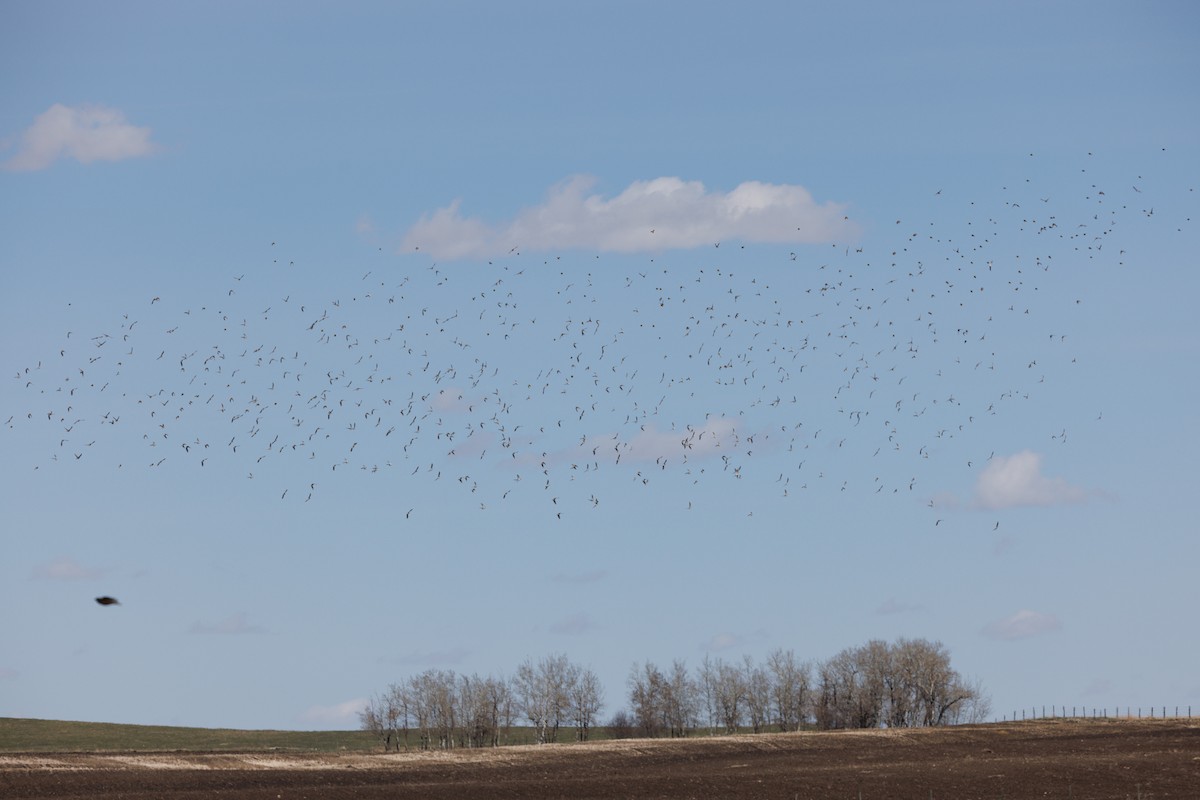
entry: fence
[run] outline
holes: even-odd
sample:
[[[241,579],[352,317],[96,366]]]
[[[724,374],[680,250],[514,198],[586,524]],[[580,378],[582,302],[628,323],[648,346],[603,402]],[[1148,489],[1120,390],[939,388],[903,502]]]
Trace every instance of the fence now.
[[[1143,719],[1192,718],[1192,706],[1174,706],[1174,714],[1168,715],[1169,706],[1152,706],[1147,708],[1126,706],[1122,715],[1120,706],[1113,708],[1111,715],[1108,708],[1101,708],[1081,706],[1071,706],[1069,714],[1067,706],[1050,705],[1048,714],[1046,706],[1034,707],[1013,712],[1011,721],[1045,719]],[[1010,717],[1006,716],[1001,721],[1010,721]]]

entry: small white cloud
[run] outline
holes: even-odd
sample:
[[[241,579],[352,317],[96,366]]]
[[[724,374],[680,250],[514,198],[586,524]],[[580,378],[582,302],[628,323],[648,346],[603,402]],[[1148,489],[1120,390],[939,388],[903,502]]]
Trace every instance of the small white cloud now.
[[[45,169],[61,158],[72,158],[85,164],[95,161],[116,161],[150,155],[160,148],[150,140],[151,129],[129,124],[120,110],[96,105],[73,107],[55,104],[36,118],[34,122],[21,136],[16,154],[2,164],[3,168],[10,171],[33,171]]]
[[[52,561],[36,567],[33,571],[33,577],[38,579],[55,580],[64,580],[68,581],[93,579],[101,577],[108,571],[104,569],[84,566],[70,557],[60,557]]]
[[[1034,611],[1026,609],[1004,618],[988,624],[982,631],[984,635],[990,638],[1010,641],[1020,639],[1028,638],[1060,630],[1062,626],[1057,617],[1053,614]]]
[[[1083,502],[1088,495],[1084,489],[1068,484],[1063,478],[1049,478],[1041,474],[1041,454],[1026,450],[1007,457],[996,457],[991,459],[978,478],[972,504],[976,508],[994,510],[1025,506],[1050,506]]]
[[[538,251],[585,248],[599,251],[628,253],[711,246],[723,240],[776,243],[821,243],[846,240],[857,235],[857,227],[845,219],[845,205],[829,202],[818,204],[803,186],[747,181],[726,193],[707,189],[701,182],[662,177],[647,181],[636,181],[612,199],[589,192],[596,179],[575,175],[550,189],[543,204],[524,210],[510,221],[496,226],[460,214],[460,200],[422,217],[406,234],[402,247],[405,252],[417,249],[439,259],[492,257],[516,250]]]
[[[265,629],[259,626],[249,624],[244,613],[238,612],[213,624],[197,622],[190,627],[189,632],[195,634],[257,634],[266,633]]]
[[[357,728],[359,720],[358,714],[367,706],[368,702],[365,698],[356,698],[329,706],[317,705],[311,706],[299,715],[298,720],[302,723],[325,727],[350,728]]]
[[[554,634],[579,635],[598,628],[587,613],[579,612],[563,618],[549,626],[549,631]]]

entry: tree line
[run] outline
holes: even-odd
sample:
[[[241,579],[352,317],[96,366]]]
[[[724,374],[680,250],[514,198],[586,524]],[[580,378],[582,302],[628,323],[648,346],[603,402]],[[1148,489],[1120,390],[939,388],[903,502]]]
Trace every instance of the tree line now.
[[[578,740],[587,741],[603,702],[603,690],[595,673],[560,654],[523,662],[511,678],[457,675],[451,670],[430,669],[388,687],[386,691],[372,698],[360,715],[361,727],[380,737],[385,749],[415,746],[422,749],[497,746],[507,743],[514,725],[528,723],[538,743],[557,742],[561,728],[572,726]]]
[[[666,670],[649,661],[633,664],[627,682],[627,707],[620,707],[604,724],[608,737],[682,737],[696,732],[719,733],[889,727],[920,727],[984,721],[991,709],[981,684],[964,680],[951,666],[949,650],[939,642],[917,639],[900,639],[892,643],[876,640],[844,650],[822,663],[800,661],[792,650],[776,649],[760,664],[748,656],[736,662],[707,656],[695,671],[677,659]],[[452,670],[425,670],[373,697],[360,715],[362,727],[378,736],[386,749],[498,746],[509,742],[513,727],[528,726],[537,743],[558,742],[561,729],[571,727],[575,740],[588,741],[604,706],[605,693],[594,672],[560,654],[523,662],[510,678],[457,675]]]

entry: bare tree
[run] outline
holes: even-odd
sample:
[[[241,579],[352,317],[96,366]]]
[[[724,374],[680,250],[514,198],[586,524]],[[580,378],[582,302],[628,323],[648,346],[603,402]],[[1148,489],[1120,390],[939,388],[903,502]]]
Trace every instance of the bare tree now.
[[[683,737],[697,724],[698,708],[697,688],[695,682],[690,678],[685,662],[677,659],[673,662],[670,674],[664,676],[664,687],[662,707],[662,719],[670,737]]]
[[[909,725],[931,726],[947,724],[952,710],[974,697],[973,691],[963,683],[958,673],[951,668],[949,652],[940,642],[932,642],[922,639],[900,639],[894,646],[898,660],[904,664],[903,672],[912,710]]]
[[[629,699],[634,723],[644,736],[651,737],[659,735],[663,725],[667,679],[655,665],[648,661],[640,666],[636,663],[632,666],[628,681]]]
[[[360,729],[369,732],[374,736],[382,741],[385,753],[392,747],[395,732],[394,728],[388,721],[389,716],[386,695],[372,697],[365,708],[359,712]],[[394,744],[398,747],[398,742]]]
[[[719,659],[716,663],[715,702],[721,722],[727,733],[737,733],[742,721],[747,690],[743,672],[739,667],[725,663]]]
[[[473,747],[494,746],[497,722],[490,700],[489,689],[490,678],[484,679],[476,674],[471,676],[459,675],[457,696],[458,718],[460,729],[459,742],[460,746]]]
[[[798,664],[793,651],[777,649],[768,655],[767,667],[770,671],[772,680],[771,688],[775,717],[781,731],[796,731],[808,720],[810,697],[810,667],[806,664]]]
[[[591,669],[572,665],[567,683],[567,691],[572,720],[576,728],[578,741],[587,741],[596,716],[603,706],[603,690],[598,678]]]
[[[618,709],[610,719],[607,725],[609,737],[613,739],[627,739],[633,737],[636,730],[634,721],[631,715],[624,709]]]
[[[720,716],[718,704],[719,660],[713,661],[707,654],[701,665],[699,677],[697,681],[698,701],[704,712],[708,727],[709,734],[714,735],[720,722]]]
[[[959,718],[976,698],[983,700],[981,687],[966,684],[950,666],[949,653],[942,644],[921,639],[902,639],[891,645],[881,641],[873,641],[861,647],[847,649],[820,665],[816,713],[818,726],[822,728],[871,727],[886,725],[893,727],[931,726],[948,724]]]
[[[977,678],[969,680],[961,680],[962,688],[971,696],[962,703],[954,707],[951,714],[950,724],[979,724],[987,721],[991,714],[991,698],[984,689],[981,681]]]
[[[483,690],[486,700],[490,723],[491,737],[490,742],[493,747],[498,746],[506,741],[513,724],[516,713],[516,705],[509,682],[501,678],[490,677],[485,681]]]
[[[537,743],[557,742],[558,730],[566,717],[569,706],[569,690],[568,683],[573,669],[565,655],[546,656],[535,664],[530,658],[520,665],[513,682],[514,693],[522,711],[535,729]]]
[[[743,673],[743,680],[745,688],[745,708],[753,733],[759,733],[765,731],[770,721],[772,705],[771,679],[766,667],[755,665],[747,654],[744,658]]]
[[[858,689],[855,707],[855,727],[864,728],[878,727],[885,722],[888,677],[892,672],[892,651],[888,644],[881,640],[873,640],[853,651],[853,657],[857,665]]]
[[[817,726],[822,729],[840,729],[852,726],[853,710],[857,702],[857,667],[851,650],[844,650],[820,664],[818,672],[818,693],[816,707],[816,716]]]
[[[891,644],[877,640],[843,651],[816,666],[797,662],[794,652],[776,649],[760,667],[747,655],[739,665],[706,656],[695,679],[682,660],[675,660],[667,673],[649,661],[633,665],[628,680],[630,710],[613,714],[612,735],[628,735],[634,727],[644,736],[686,736],[706,720],[710,731],[736,732],[746,723],[757,733],[777,725],[781,731],[795,731],[812,720],[818,728],[909,727],[984,721],[990,712],[990,701],[978,680],[966,681],[951,667],[949,651],[939,642],[902,638]],[[563,724],[573,724],[579,741],[587,741],[604,704],[604,693],[596,674],[559,654],[523,661],[511,680],[432,669],[390,686],[387,692],[372,698],[360,714],[360,726],[380,739],[385,750],[408,748],[410,730],[416,730],[420,748],[482,747],[506,743],[516,716],[523,715],[534,729],[538,743],[555,742]]]

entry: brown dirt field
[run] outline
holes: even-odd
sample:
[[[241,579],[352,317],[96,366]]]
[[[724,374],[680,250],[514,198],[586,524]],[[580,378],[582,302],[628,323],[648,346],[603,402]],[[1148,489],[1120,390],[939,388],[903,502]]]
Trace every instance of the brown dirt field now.
[[[1200,798],[1200,720],[1112,721],[1059,720],[922,730],[779,734],[663,740],[624,740],[583,745],[523,746],[489,750],[388,754],[311,754],[276,752],[7,753],[0,756],[0,798],[23,798],[410,798],[747,798],[879,800],[967,800],[971,798],[1075,798],[1079,800]]]

